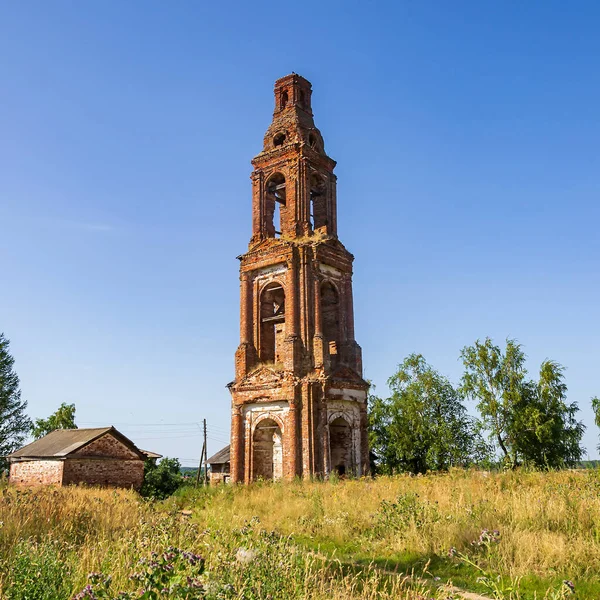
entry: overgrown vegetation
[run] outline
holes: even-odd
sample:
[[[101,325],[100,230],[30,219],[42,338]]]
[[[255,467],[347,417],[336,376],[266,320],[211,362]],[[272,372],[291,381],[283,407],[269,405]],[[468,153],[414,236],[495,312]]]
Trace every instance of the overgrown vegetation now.
[[[10,600],[78,598],[230,598],[245,599],[356,598],[445,599],[458,597],[446,587],[447,582],[501,599],[516,598],[566,598],[572,596],[570,585],[574,586],[578,598],[600,598],[600,476],[597,471],[528,472],[514,471],[499,474],[454,470],[445,475],[398,476],[324,483],[257,484],[247,487],[181,488],[166,501],[147,501],[132,492],[80,488],[21,490],[2,488],[0,500],[0,597]]]
[[[563,365],[547,359],[540,366],[538,380],[530,379],[525,365],[526,357],[521,345],[509,339],[504,350],[487,338],[464,348],[461,353],[464,370],[459,387],[454,385],[426,362],[422,355],[412,354],[399,365],[398,370],[387,382],[392,395],[385,399],[372,395],[369,400],[370,445],[374,470],[379,473],[409,472],[415,474],[468,466],[514,468],[525,466],[540,469],[553,469],[578,466],[584,453],[581,442],[585,426],[577,418],[579,409],[577,403],[568,401]],[[468,416],[465,401],[474,401],[480,418]],[[596,415],[596,423],[600,425],[600,400],[592,398],[592,407]]]
[[[160,499],[165,499],[174,493],[185,482],[181,473],[181,466],[178,459],[165,457],[158,462],[153,459],[147,459],[144,464],[144,478],[141,490],[141,495],[147,498]]]

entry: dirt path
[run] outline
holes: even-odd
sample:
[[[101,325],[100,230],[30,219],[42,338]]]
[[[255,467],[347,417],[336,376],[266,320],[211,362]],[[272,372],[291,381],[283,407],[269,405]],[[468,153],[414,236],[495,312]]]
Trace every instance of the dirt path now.
[[[470,592],[454,586],[449,586],[432,580],[419,577],[413,578],[417,582],[422,583],[428,586],[439,587],[444,587],[444,589],[467,600],[493,600],[492,598],[474,592]],[[406,576],[406,574],[374,565],[370,565],[369,567],[387,575],[396,577],[401,576]],[[365,565],[358,563],[349,561],[345,563],[356,569],[365,570]]]

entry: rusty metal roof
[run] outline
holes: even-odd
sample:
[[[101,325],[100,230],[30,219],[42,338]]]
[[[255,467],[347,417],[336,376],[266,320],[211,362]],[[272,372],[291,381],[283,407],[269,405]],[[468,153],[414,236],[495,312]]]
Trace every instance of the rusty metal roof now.
[[[210,464],[224,464],[230,462],[230,445],[229,445],[219,451],[206,461]]]
[[[120,440],[142,457],[145,457],[137,447],[126,437],[111,426],[102,428],[62,429],[53,431],[39,439],[10,454],[8,458],[62,458],[67,456],[105,434],[109,432]]]
[[[162,458],[162,455],[154,452],[141,449],[139,449],[147,458],[151,459],[155,459]]]

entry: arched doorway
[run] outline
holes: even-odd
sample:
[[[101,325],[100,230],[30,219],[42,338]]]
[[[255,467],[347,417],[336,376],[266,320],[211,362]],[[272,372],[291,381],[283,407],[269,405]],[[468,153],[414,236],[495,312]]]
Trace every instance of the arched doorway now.
[[[263,419],[256,427],[253,436],[253,453],[252,457],[253,467],[253,480],[261,479],[268,480],[278,480],[282,478],[283,470],[282,435],[279,425],[272,419]]]
[[[353,470],[352,447],[352,430],[348,422],[342,417],[338,417],[330,423],[329,428],[331,467],[332,472],[336,472],[338,475],[343,476],[350,474]]]

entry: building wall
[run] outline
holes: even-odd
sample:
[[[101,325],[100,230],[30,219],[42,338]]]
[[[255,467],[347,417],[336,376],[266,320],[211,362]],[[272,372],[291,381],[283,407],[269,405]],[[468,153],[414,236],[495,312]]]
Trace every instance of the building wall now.
[[[22,486],[51,485],[61,485],[62,482],[64,461],[58,460],[28,460],[30,461],[13,462],[10,466],[9,480],[11,484]]]
[[[85,446],[73,454],[72,456],[82,457],[85,456],[117,458],[121,458],[127,460],[139,460],[138,455],[116,438],[110,434],[105,435]]]
[[[137,459],[133,460],[104,458],[69,458],[64,462],[63,485],[81,484],[129,488],[140,490],[143,481],[144,471],[144,461]]]

